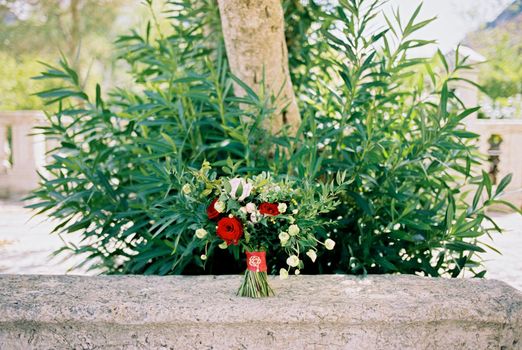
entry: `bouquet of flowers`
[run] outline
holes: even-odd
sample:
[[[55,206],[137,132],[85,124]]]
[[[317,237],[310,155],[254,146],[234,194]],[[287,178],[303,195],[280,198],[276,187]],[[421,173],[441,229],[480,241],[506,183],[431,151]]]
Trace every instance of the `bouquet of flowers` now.
[[[317,245],[323,245],[331,251],[336,243],[329,238],[325,228],[333,223],[321,215],[334,210],[337,204],[336,197],[341,188],[333,183],[318,184],[293,181],[287,177],[275,178],[266,172],[250,177],[217,177],[216,173],[211,171],[209,164],[205,163],[201,170],[193,173],[193,181],[185,183],[182,188],[182,192],[203,203],[206,208],[206,219],[193,225],[197,239],[205,241],[205,252],[202,256],[202,260],[211,259],[207,254],[207,246],[216,244],[222,249],[238,246],[246,253],[246,271],[237,295],[256,298],[269,296],[274,294],[268,282],[267,275],[268,270],[266,254],[286,254],[279,260],[286,260],[286,266],[279,268],[279,276],[286,279],[291,271],[298,276],[306,260],[313,263],[317,257]],[[337,184],[345,182],[343,173],[337,177]],[[277,271],[277,267],[273,266],[273,271]]]

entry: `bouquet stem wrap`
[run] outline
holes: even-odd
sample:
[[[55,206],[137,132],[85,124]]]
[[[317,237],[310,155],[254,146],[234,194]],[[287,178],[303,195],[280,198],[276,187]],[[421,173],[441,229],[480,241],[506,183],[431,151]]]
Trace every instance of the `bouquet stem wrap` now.
[[[242,296],[254,298],[259,298],[273,296],[274,292],[269,285],[267,275],[266,252],[246,252],[246,257],[247,267],[242,284],[237,293],[238,296]]]

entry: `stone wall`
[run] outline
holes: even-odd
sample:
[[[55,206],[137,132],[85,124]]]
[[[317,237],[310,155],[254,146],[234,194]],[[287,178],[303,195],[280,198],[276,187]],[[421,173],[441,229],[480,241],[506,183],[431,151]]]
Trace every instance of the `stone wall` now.
[[[235,292],[240,282],[240,276],[158,277],[132,276],[103,276],[97,277],[0,275],[0,349],[283,349],[522,349],[522,294],[502,282],[489,280],[447,279],[434,279],[411,276],[374,276],[362,279],[340,275],[300,276],[285,280],[273,279],[271,283],[277,293],[276,297],[259,300],[235,297]]]

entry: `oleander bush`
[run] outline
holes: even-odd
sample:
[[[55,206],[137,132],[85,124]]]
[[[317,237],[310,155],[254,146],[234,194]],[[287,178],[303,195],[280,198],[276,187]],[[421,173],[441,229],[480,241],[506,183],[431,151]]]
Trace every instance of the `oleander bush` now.
[[[485,274],[479,254],[490,248],[480,238],[500,229],[485,211],[492,205],[511,205],[500,198],[511,178],[506,177],[495,187],[486,173],[478,171],[483,160],[472,143],[478,136],[465,130],[461,120],[478,109],[465,107],[453,91],[461,71],[471,68],[458,53],[449,61],[440,53],[434,58],[419,58],[409,54],[412,49],[432,43],[415,37],[415,33],[431,21],[417,21],[418,9],[406,23],[397,14],[386,19],[387,28],[375,29],[376,16],[380,16],[382,0],[340,0],[338,5],[325,6],[313,1],[305,8],[296,0],[284,1],[287,24],[295,23],[287,32],[291,70],[303,121],[295,137],[283,131],[275,136],[263,130],[262,121],[272,113],[272,100],[257,95],[229,71],[221,37],[217,9],[212,1],[170,1],[166,11],[171,31],[161,33],[157,14],[142,33],[135,31],[118,39],[117,46],[122,60],[127,62],[135,82],[132,88],[118,88],[103,95],[99,86],[92,95],[82,89],[82,82],[63,58],[57,66],[50,66],[37,78],[59,80],[63,87],[38,93],[48,106],[49,125],[41,128],[42,133],[58,142],[30,207],[57,220],[56,233],[64,236],[65,245],[57,254],[83,254],[86,266],[109,273],[180,274],[235,273],[243,271],[242,257],[231,249],[205,253],[213,258],[204,265],[200,259],[205,247],[194,235],[191,217],[199,214],[181,190],[186,173],[207,161],[222,175],[256,174],[265,171],[294,178],[327,183],[342,173],[347,174],[338,198],[339,204],[330,218],[336,223],[328,235],[337,242],[332,252],[319,248],[317,263],[302,273],[401,273],[456,277],[467,271],[480,278]],[[248,92],[243,98],[233,94],[236,83]],[[67,238],[71,233],[80,234],[82,241],[71,243]]]

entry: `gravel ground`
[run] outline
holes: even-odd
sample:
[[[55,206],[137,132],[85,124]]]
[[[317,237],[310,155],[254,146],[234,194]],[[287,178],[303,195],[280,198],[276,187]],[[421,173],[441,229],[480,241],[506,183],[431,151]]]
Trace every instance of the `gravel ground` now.
[[[12,202],[0,201],[0,273],[29,274],[93,274],[82,270],[76,270],[69,272],[74,265],[82,260],[78,257],[66,259],[60,258],[50,258],[51,253],[62,246],[62,239],[56,234],[49,235],[53,227],[52,223],[41,217],[31,218],[31,212],[23,207],[20,202]],[[492,252],[483,255],[488,272],[487,278],[501,280],[522,291],[522,260],[520,251],[522,250],[522,216],[515,214],[496,214],[494,216],[500,226],[507,230],[502,234],[495,235],[493,242],[488,241],[502,253],[502,255]]]

